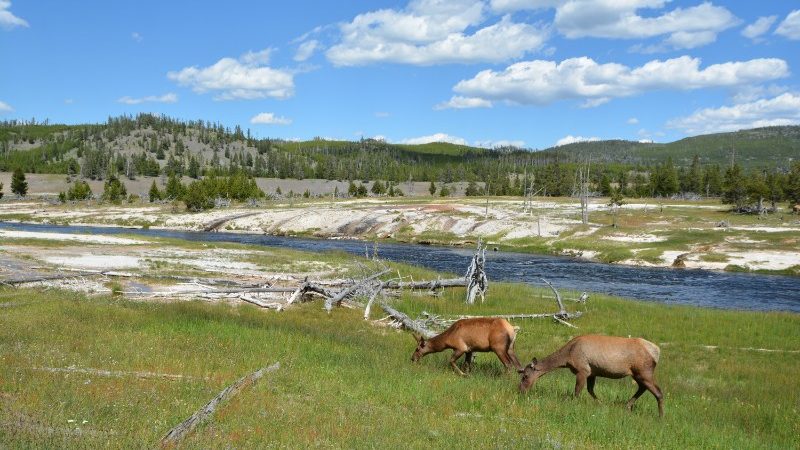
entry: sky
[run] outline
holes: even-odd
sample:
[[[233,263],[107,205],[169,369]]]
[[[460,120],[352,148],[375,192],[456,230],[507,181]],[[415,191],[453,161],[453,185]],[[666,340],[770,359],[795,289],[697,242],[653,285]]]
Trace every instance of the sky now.
[[[252,1],[0,1],[0,120],[21,119],[73,124],[103,122],[110,116],[151,112],[182,119],[200,119],[250,129],[255,136],[290,139],[326,138],[348,140],[376,138],[399,143],[449,142],[487,147],[510,145],[536,149],[582,140],[615,139],[667,142],[694,135],[764,126],[800,123],[800,11],[799,1],[595,0],[510,0],[312,1],[274,2]]]

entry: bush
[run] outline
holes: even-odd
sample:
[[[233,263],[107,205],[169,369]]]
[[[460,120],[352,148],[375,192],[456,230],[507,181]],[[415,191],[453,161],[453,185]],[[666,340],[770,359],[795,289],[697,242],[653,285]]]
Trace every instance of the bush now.
[[[127,191],[124,184],[113,174],[104,184],[104,191],[102,196],[102,200],[117,204],[119,204],[127,195]]]
[[[12,192],[16,194],[21,197],[23,197],[27,194],[28,188],[28,184],[26,180],[25,174],[21,168],[17,168],[13,173],[12,177],[11,188]]]
[[[66,200],[84,200],[88,199],[92,197],[92,192],[90,187],[88,183],[84,181],[76,181],[69,189],[66,194]]]
[[[186,207],[188,211],[196,212],[211,209],[215,206],[215,196],[211,193],[207,187],[207,183],[203,181],[193,181],[187,188],[183,198]]]

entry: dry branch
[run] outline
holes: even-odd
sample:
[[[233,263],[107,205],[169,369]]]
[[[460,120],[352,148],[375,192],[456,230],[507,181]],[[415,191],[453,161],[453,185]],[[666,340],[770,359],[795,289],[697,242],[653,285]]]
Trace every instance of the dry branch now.
[[[426,338],[430,338],[436,335],[436,333],[430,330],[418,321],[412,320],[405,314],[391,307],[385,303],[381,303],[381,308],[394,319],[401,323],[405,328],[421,335]]]
[[[384,275],[390,271],[388,268],[361,280],[342,290],[333,297],[327,298],[325,304],[325,309],[330,313],[333,307],[339,304],[348,296],[354,293],[358,289],[367,283],[378,278],[379,277]]]
[[[382,294],[383,289],[387,282],[381,282],[372,292],[365,307],[364,315],[364,319],[368,321],[370,314],[372,305],[374,301],[378,294]]]
[[[251,374],[241,378],[231,385],[226,388],[213,399],[187,419],[169,431],[162,439],[160,443],[162,447],[170,447],[175,445],[187,435],[198,425],[210,417],[215,411],[219,404],[238,394],[244,388],[254,383],[266,373],[275,371],[280,368],[280,363],[276,363],[270,366],[262,368]]]
[[[240,294],[239,299],[263,308],[275,309],[278,311],[282,311],[284,306],[280,303],[274,302],[266,303],[248,294]]]

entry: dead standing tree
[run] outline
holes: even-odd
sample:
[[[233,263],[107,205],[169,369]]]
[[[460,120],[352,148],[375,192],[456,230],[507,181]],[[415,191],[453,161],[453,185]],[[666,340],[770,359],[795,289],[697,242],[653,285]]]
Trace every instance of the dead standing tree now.
[[[467,289],[466,300],[466,304],[474,304],[476,297],[480,295],[482,303],[485,298],[485,294],[488,289],[488,279],[485,272],[485,257],[486,247],[479,242],[477,250],[473,256],[465,277]]]

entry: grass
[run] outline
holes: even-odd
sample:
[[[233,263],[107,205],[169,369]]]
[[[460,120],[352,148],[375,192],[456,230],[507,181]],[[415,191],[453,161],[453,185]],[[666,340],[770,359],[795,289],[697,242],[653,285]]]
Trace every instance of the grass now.
[[[657,378],[666,394],[666,418],[658,421],[653,397],[643,396],[632,414],[622,406],[635,389],[629,381],[598,379],[599,404],[587,397],[569,398],[575,378],[566,370],[545,376],[528,396],[516,393],[517,376],[503,373],[494,355],[480,355],[473,375],[460,379],[446,366],[447,354],[427,356],[418,366],[408,362],[415,343],[409,334],[363,322],[360,311],[340,309],[327,316],[317,302],[279,313],[246,306],[236,308],[199,302],[164,304],[131,302],[108,296],[88,298],[74,293],[0,289],[0,303],[13,304],[0,317],[0,441],[10,448],[52,448],[75,447],[152,448],[161,436],[237,378],[278,360],[283,367],[220,408],[213,421],[201,427],[186,441],[187,448],[326,447],[427,448],[450,447],[617,448],[788,448],[795,445],[800,426],[796,419],[800,393],[795,377],[800,361],[798,353],[768,353],[738,350],[741,346],[797,350],[800,346],[800,316],[791,314],[738,312],[667,306],[600,296],[591,297],[585,316],[576,321],[580,332],[643,336],[663,346]],[[462,303],[463,290],[448,290],[441,299],[409,294],[393,302],[413,316],[424,310],[436,314],[550,311],[555,305],[538,290],[524,285],[495,283],[486,303],[468,307]],[[523,361],[552,352],[577,332],[549,321],[518,321],[517,353]],[[124,371],[145,371],[190,375],[200,379],[177,381],[42,372],[31,368],[73,366]],[[703,345],[721,346],[715,351]]]

